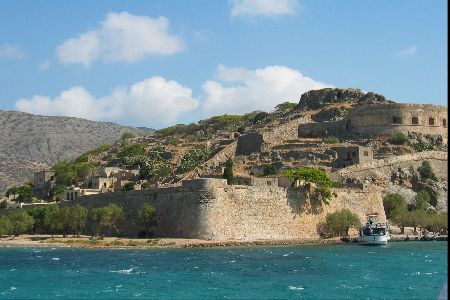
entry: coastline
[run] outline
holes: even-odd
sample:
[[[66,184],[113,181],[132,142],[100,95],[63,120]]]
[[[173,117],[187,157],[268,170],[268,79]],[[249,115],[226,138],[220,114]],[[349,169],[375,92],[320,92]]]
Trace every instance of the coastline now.
[[[149,239],[145,239],[106,237],[103,239],[97,239],[90,236],[70,237],[64,237],[60,235],[50,236],[52,235],[21,235],[13,239],[10,237],[0,237],[0,248],[13,247],[50,247],[73,248],[112,249],[142,249],[175,248],[206,248],[229,247],[268,246],[284,246],[342,244],[345,243],[339,238],[330,238],[326,239],[316,238],[310,238],[283,240],[253,240],[249,241],[237,240],[230,240],[216,241],[196,239],[171,238]],[[406,234],[392,234],[390,242],[417,241],[419,240],[417,236],[410,236],[409,241]],[[442,239],[447,240],[446,236]]]

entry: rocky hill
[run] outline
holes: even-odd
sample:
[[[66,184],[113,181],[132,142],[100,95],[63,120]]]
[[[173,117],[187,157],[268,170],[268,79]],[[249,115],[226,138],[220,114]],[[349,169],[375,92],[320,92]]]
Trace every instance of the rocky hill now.
[[[59,161],[72,159],[87,151],[95,148],[103,144],[111,144],[125,132],[129,131],[139,135],[150,133],[150,130],[127,127],[112,123],[90,121],[77,118],[40,116],[19,112],[0,111],[0,195],[9,187],[18,184],[29,179],[35,171],[47,168]]]

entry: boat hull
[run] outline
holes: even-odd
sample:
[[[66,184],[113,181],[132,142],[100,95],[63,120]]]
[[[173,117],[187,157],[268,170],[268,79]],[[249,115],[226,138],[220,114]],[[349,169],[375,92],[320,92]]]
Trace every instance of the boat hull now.
[[[390,238],[390,236],[386,235],[373,235],[369,236],[362,236],[358,237],[358,242],[362,244],[369,245],[386,245]]]

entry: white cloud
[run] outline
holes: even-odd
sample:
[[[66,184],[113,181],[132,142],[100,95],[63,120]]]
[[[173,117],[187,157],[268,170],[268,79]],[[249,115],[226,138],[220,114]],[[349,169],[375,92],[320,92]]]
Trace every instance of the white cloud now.
[[[21,47],[17,45],[13,45],[6,43],[7,44],[0,45],[0,59],[21,59],[25,57],[25,53],[22,47]]]
[[[191,89],[184,87],[175,81],[167,80],[161,77],[152,77],[136,83],[129,88],[117,88],[109,95],[97,99],[84,88],[80,86],[76,86],[62,92],[58,96],[53,99],[49,97],[37,95],[29,99],[21,99],[15,102],[15,106],[17,110],[35,114],[46,115],[62,115],[100,121],[122,121],[129,124],[145,126],[167,125],[175,122],[181,114],[194,110],[198,107],[198,100],[192,97],[192,93]]]
[[[293,15],[298,11],[299,7],[297,0],[229,0],[231,7],[231,16],[234,17],[240,16],[241,17],[250,17],[250,18],[262,16],[263,17],[269,17],[273,18],[284,15]]]
[[[398,56],[401,57],[410,57],[414,56],[417,52],[417,47],[415,46],[411,46],[407,48],[397,52]]]
[[[87,68],[94,61],[100,59],[107,62],[134,62],[140,60],[148,55],[171,55],[184,49],[184,42],[178,37],[169,33],[169,20],[164,17],[160,17],[153,19],[146,16],[138,16],[125,12],[120,13],[108,13],[98,29],[81,34],[77,37],[68,39],[62,44],[57,47],[56,52],[59,61],[64,64],[81,64]]]
[[[50,60],[45,60],[41,62],[38,65],[38,69],[42,71],[48,70],[50,67]]]
[[[229,68],[220,64],[216,73],[216,80],[210,80],[204,83],[202,87],[205,97],[202,107],[204,114],[208,116],[229,113],[238,114],[250,112],[256,110],[272,111],[274,107],[284,101],[298,102],[300,95],[306,91],[328,87],[332,87],[331,85],[317,81],[305,76],[298,71],[284,66],[268,66],[261,69],[251,70],[244,68]]]

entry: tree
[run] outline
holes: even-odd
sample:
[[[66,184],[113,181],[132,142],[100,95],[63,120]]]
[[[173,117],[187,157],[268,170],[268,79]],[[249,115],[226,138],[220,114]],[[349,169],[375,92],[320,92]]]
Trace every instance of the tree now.
[[[416,195],[413,200],[413,202],[411,206],[412,210],[421,210],[425,211],[428,207],[430,202],[430,196],[428,192],[424,190],[420,190]]]
[[[72,206],[69,208],[70,214],[70,222],[69,227],[72,231],[72,232],[78,236],[81,234],[86,225],[87,217],[87,209],[77,204],[77,205]]]
[[[124,216],[123,209],[115,204],[112,203],[107,206],[102,208],[97,208],[92,210],[92,219],[96,225],[98,234],[102,230],[108,229],[109,232],[111,232],[113,228],[117,236],[119,233],[119,224],[124,220]]]
[[[5,200],[3,201],[1,201],[0,204],[0,209],[6,209],[7,207],[7,201]]]
[[[156,214],[157,212],[155,208],[151,205],[147,203],[145,203],[139,212],[139,217],[144,224],[145,225],[146,235],[150,236],[150,230],[149,232],[150,227],[157,224]]]
[[[409,212],[405,209],[401,208],[394,209],[396,210],[391,211],[391,215],[390,218],[392,222],[400,228],[401,232],[401,234],[404,234],[404,228],[411,225],[411,216]]]
[[[391,193],[386,195],[383,199],[383,203],[387,219],[392,219],[390,218],[394,215],[393,212],[395,211],[399,212],[400,211],[406,211],[407,204],[406,203],[406,199],[401,195],[397,193]]]
[[[43,230],[48,233],[51,233],[52,235],[62,229],[63,225],[60,221],[60,209],[58,205],[49,205],[46,207],[46,211],[42,224]]]
[[[292,110],[296,105],[296,103],[288,102],[284,102],[280,104],[278,104],[275,108],[275,110],[279,112],[288,111]]]
[[[11,223],[11,231],[15,237],[21,234],[31,230],[34,223],[34,220],[26,211],[22,210],[18,210],[20,211],[15,211],[8,214],[7,216]]]
[[[433,171],[431,166],[429,162],[427,161],[423,161],[421,167],[419,167],[419,172],[422,180],[425,180],[430,179],[434,181],[437,181],[437,178]]]
[[[32,202],[34,196],[33,191],[33,185],[30,181],[18,187],[14,187],[7,190],[6,192],[6,196],[8,197],[12,195],[13,195],[15,201],[28,203]]]
[[[326,219],[325,227],[329,232],[333,236],[348,236],[348,232],[350,228],[357,228],[361,225],[359,216],[348,209],[342,209],[336,212],[327,214]]]
[[[0,216],[0,236],[7,235],[9,235],[11,231],[12,226],[11,222],[7,216]]]
[[[117,157],[121,158],[138,156],[141,155],[145,155],[145,149],[144,145],[138,143],[136,144],[132,144],[125,147],[117,154]]]
[[[228,158],[227,162],[226,162],[223,174],[223,178],[227,180],[227,184],[231,185],[234,179],[233,168],[233,162],[231,158]]]

